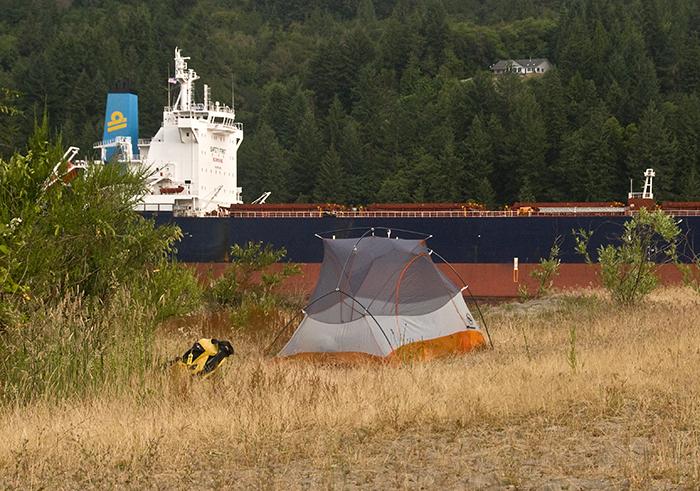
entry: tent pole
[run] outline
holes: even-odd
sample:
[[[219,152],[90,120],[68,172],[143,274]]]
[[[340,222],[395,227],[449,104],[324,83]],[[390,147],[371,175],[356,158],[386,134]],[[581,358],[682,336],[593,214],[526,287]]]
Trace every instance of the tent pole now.
[[[307,304],[288,321],[278,332],[273,340],[263,353],[268,353],[271,348],[281,335],[289,326],[299,315],[299,313],[304,313],[308,308],[322,299],[330,295],[336,291],[334,290],[318,297],[318,298]]]
[[[393,345],[377,320],[365,306],[350,294],[339,289],[335,289],[322,295],[308,304],[299,311],[304,312],[310,307],[319,301],[328,296],[335,293],[339,293],[349,298],[359,305],[374,321],[387,342],[391,350],[393,351]],[[280,329],[275,337],[268,347],[263,352],[267,354],[281,335],[298,316],[299,312],[286,324]]]
[[[377,320],[371,312],[360,302],[356,298],[349,294],[341,290],[336,290],[336,291],[345,295],[351,299],[363,308],[366,313],[372,318],[385,338],[392,352],[394,349],[392,344],[385,332]]]
[[[483,324],[488,337],[491,348],[494,347],[492,339],[485,319],[477,301],[470,289],[469,286],[462,277],[452,265],[448,262],[440,254],[435,251],[431,249],[430,252],[434,254],[446,264],[455,274],[461,281],[468,292],[476,307]]]
[[[277,333],[274,338],[268,346],[263,352],[266,356],[277,341],[283,332],[291,325],[294,320],[298,318],[299,313],[303,312],[303,308],[293,316]]]
[[[352,250],[345,260],[343,267],[339,275],[339,279],[336,287],[336,291],[338,291],[340,287],[342,280],[344,274],[350,259],[356,250],[357,246],[367,235],[375,230],[374,228],[369,228],[365,233],[360,236],[353,246]]]

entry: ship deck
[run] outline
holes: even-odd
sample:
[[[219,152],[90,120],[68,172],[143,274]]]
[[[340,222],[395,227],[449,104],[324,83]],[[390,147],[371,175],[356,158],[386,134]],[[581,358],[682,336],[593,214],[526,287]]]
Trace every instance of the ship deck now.
[[[346,218],[494,218],[533,217],[580,217],[603,216],[630,217],[639,212],[631,210],[619,211],[555,211],[536,211],[526,212],[515,210],[481,211],[435,210],[418,211],[414,210],[383,210],[379,211],[361,210],[330,210],[322,209],[313,211],[307,210],[272,210],[268,211],[234,210],[228,210],[220,215],[238,218],[321,218],[325,217]],[[696,217],[700,216],[700,210],[664,210],[670,215],[678,217],[692,216]]]

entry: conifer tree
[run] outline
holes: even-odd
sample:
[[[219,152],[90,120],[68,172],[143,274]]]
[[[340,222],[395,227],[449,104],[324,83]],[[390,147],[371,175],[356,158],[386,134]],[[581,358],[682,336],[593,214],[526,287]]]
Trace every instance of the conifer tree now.
[[[384,203],[411,202],[415,195],[410,193],[412,189],[411,182],[412,182],[404,166],[401,165],[399,170],[396,174],[386,177],[381,183],[376,196],[376,201]]]
[[[319,171],[314,192],[314,199],[318,202],[323,202],[346,203],[350,197],[348,194],[347,176],[335,147],[331,146],[323,158]]]
[[[700,97],[694,95],[682,96],[672,103],[668,102],[664,104],[664,110],[669,127],[678,142],[678,150],[676,160],[676,182],[674,188],[679,190],[681,200],[691,200],[691,196],[697,193],[691,188],[700,176],[697,170],[700,163]]]
[[[566,185],[566,194],[571,200],[584,201],[601,201],[614,199],[619,192],[616,188],[618,172],[616,166],[616,139],[621,129],[616,119],[609,114],[604,106],[599,105],[593,112],[586,125],[566,136],[562,150],[561,159],[561,179]]]
[[[459,177],[460,199],[465,200],[474,199],[480,201],[487,200],[493,200],[493,190],[490,185],[489,179],[493,171],[493,144],[487,127],[478,114],[473,120],[467,136],[462,145],[463,165]]]
[[[567,103],[565,90],[562,84],[560,73],[556,68],[546,73],[541,80],[541,83],[535,86],[534,90],[538,103],[542,110],[542,116],[546,127],[548,151],[547,156],[547,162],[556,162],[558,158],[561,145],[561,141],[563,136],[568,129],[567,110]]]
[[[640,178],[646,168],[653,168],[656,172],[656,178],[654,182],[655,192],[660,199],[672,199],[675,193],[674,186],[678,148],[678,144],[676,139],[669,129],[664,115],[652,100],[642,115],[638,129],[631,141],[631,148],[628,158],[628,169],[629,177],[636,179]]]
[[[431,74],[436,74],[438,68],[443,62],[449,34],[445,8],[440,0],[426,0],[425,6],[421,16],[421,33],[424,40],[424,57],[425,61],[424,66]]]
[[[376,21],[376,15],[373,0],[359,0],[357,7],[356,17],[358,21],[364,26],[369,26],[373,25]]]
[[[289,188],[287,183],[288,167],[285,152],[279,142],[273,129],[266,123],[262,123],[255,133],[249,137],[245,149],[242,145],[239,160],[248,164],[240,166],[240,174],[245,200],[248,201],[256,198],[261,194],[268,191],[272,193],[268,202],[286,202],[289,198]]]
[[[296,132],[295,124],[291,122],[295,119],[289,116],[289,105],[293,99],[291,90],[281,82],[274,82],[266,85],[263,89],[263,102],[259,116],[260,120],[271,127],[282,145],[287,146],[291,145],[292,140]]]
[[[323,155],[324,144],[321,132],[318,128],[314,114],[310,109],[303,113],[298,124],[298,128],[290,154],[290,174],[289,179],[290,195],[294,200],[307,201],[311,199],[315,184],[315,178],[318,174],[321,159]]]
[[[508,125],[509,131],[507,141],[510,157],[509,166],[521,187],[526,187],[539,199],[544,199],[549,196],[548,175],[545,159],[547,147],[545,126],[540,109],[530,91],[523,91],[515,101],[515,108],[510,116]]]
[[[651,100],[656,100],[658,93],[658,82],[654,64],[646,53],[644,41],[641,30],[627,17],[624,23],[624,27],[615,40],[616,47],[609,60],[608,66],[609,76],[617,82],[627,96],[625,100],[625,104],[618,108],[613,108],[615,116],[624,124],[637,120]]]
[[[339,143],[343,138],[343,131],[345,123],[345,114],[341,103],[337,96],[335,96],[330,106],[325,120],[326,136],[329,146],[338,147]]]
[[[683,52],[679,68],[679,84],[681,89],[686,92],[700,92],[700,65],[694,60],[698,60],[700,56],[700,35],[695,31],[687,40],[682,48]]]
[[[361,139],[358,123],[351,118],[346,118],[342,133],[343,137],[338,142],[338,153],[344,168],[348,174],[349,200],[351,204],[364,204],[371,201],[377,188],[377,172],[368,161],[365,155],[363,143]]]

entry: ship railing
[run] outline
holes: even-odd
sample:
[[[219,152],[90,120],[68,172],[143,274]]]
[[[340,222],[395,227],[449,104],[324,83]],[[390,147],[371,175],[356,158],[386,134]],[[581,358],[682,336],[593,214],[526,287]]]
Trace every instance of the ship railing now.
[[[194,112],[202,112],[215,111],[227,113],[235,113],[234,109],[229,106],[222,104],[217,107],[213,104],[210,103],[208,107],[201,103],[191,104],[189,111]],[[174,106],[163,106],[163,111],[168,113],[172,112],[180,110]]]
[[[245,218],[321,218],[326,217],[349,218],[449,218],[472,217],[492,217],[517,216],[517,212],[511,211],[480,211],[482,212],[446,211],[442,210],[438,211],[366,211],[362,210],[344,211],[332,211],[328,210],[310,211],[239,211],[231,210],[229,216]]]
[[[225,123],[220,123],[216,122],[218,123],[213,123],[215,129],[216,128],[224,128],[228,130],[230,129],[234,129],[238,130],[243,131],[243,124],[239,122]]]
[[[151,144],[152,140],[152,138],[146,138],[144,139],[139,139],[138,141],[138,145],[143,146],[148,146]]]
[[[98,142],[93,146],[116,146],[120,144],[131,144],[131,136],[117,136],[109,139],[102,140]]]
[[[587,211],[583,212],[565,211],[549,212],[535,211],[524,213],[513,210],[485,211],[449,211],[443,210],[421,211],[383,211],[351,210],[332,211],[328,210],[308,211],[238,211],[234,209],[229,212],[228,216],[242,218],[321,218],[325,217],[348,218],[497,218],[520,217],[568,217],[591,216],[633,216],[637,211],[603,211],[593,212]],[[667,213],[673,216],[700,216],[700,210],[667,210]]]
[[[687,216],[700,216],[700,210],[666,210],[666,213],[672,216],[680,217]]]
[[[117,139],[115,138],[110,138],[112,139],[107,139],[96,141],[98,142],[93,143],[93,149],[97,149],[100,148],[114,145],[117,141]]]
[[[112,147],[116,146],[120,144],[127,144],[131,142],[131,137],[127,136],[117,136],[113,138],[101,140],[93,144],[94,149],[105,147]]]

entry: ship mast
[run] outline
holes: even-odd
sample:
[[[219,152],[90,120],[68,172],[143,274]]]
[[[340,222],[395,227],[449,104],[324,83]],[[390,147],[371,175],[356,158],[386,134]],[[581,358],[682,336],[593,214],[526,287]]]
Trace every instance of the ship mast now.
[[[200,78],[194,70],[187,67],[187,60],[191,58],[181,56],[181,50],[175,47],[175,78],[180,85],[180,91],[174,106],[174,110],[190,111],[194,102],[194,82]]]

